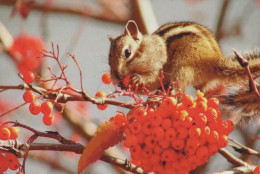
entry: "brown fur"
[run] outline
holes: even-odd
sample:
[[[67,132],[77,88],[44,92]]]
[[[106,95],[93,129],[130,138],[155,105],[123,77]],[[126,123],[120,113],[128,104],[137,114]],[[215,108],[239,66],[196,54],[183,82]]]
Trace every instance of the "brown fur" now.
[[[187,87],[187,86],[192,85],[197,89],[199,89],[204,92],[213,84],[217,82],[222,84],[233,83],[239,83],[248,79],[245,69],[240,66],[236,59],[224,57],[224,56],[219,45],[211,31],[205,27],[195,23],[189,22],[182,22],[163,25],[151,35],[142,35],[139,31],[135,21],[129,21],[123,34],[116,38],[111,40],[111,44],[109,58],[109,62],[111,69],[111,75],[114,83],[122,87],[124,87],[122,83],[122,79],[129,74],[131,74],[131,84],[145,85],[147,89],[152,91],[161,87],[161,86],[157,77],[163,69],[165,77],[164,80],[164,85],[167,85],[178,80],[183,93]],[[254,76],[259,71],[260,57],[249,60],[250,67]],[[129,48],[131,51],[131,56],[126,59],[124,51]],[[142,93],[141,89],[138,93]]]

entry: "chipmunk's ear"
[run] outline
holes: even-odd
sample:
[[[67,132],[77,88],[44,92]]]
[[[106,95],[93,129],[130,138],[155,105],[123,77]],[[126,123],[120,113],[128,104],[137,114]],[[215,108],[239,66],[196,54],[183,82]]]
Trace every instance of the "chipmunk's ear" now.
[[[111,43],[114,39],[111,35],[107,35],[107,36]]]
[[[138,28],[137,23],[136,25],[135,21],[131,20],[129,20],[126,25],[124,34],[127,35],[133,36],[131,37],[135,40],[140,40],[142,39],[142,35]]]

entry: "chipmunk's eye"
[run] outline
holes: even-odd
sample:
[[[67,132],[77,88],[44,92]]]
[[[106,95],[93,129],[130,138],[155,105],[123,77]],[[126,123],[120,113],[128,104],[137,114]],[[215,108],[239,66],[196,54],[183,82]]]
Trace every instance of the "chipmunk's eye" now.
[[[130,54],[131,56],[131,51],[129,49],[125,49],[125,58],[129,58]]]

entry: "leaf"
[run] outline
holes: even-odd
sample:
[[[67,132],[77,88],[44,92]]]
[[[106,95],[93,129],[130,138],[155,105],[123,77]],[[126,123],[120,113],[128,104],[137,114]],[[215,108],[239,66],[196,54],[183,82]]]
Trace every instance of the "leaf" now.
[[[95,134],[91,139],[84,149],[84,150],[80,158],[78,165],[78,173],[80,173],[90,164],[98,160],[102,155],[106,149],[115,145],[123,139],[123,128],[125,127],[121,127],[115,124],[114,119],[109,119],[111,120],[102,123],[98,128]]]

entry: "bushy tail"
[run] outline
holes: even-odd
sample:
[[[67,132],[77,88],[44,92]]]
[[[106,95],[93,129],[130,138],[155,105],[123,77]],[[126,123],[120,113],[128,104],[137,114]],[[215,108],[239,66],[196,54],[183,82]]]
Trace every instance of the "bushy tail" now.
[[[233,56],[228,56],[228,60],[229,66],[226,65],[226,62],[223,62],[223,67],[224,73],[226,73],[228,77],[231,77],[228,84],[224,84],[219,87],[214,89],[207,94],[205,95],[212,96],[216,96],[220,101],[221,106],[227,111],[237,111],[238,114],[242,116],[260,116],[260,98],[250,89],[249,84],[248,75],[245,69],[241,67],[240,69],[236,68],[232,69],[230,65],[234,65],[234,67],[239,66],[239,65],[234,54]],[[242,53],[243,58],[249,61],[251,73],[254,79],[254,83],[255,83],[260,93],[260,50],[259,48],[252,51],[249,51]],[[241,79],[240,81],[236,81],[235,78]],[[209,93],[213,91],[213,95]]]
[[[252,91],[249,87],[248,83],[244,83],[244,84],[237,85],[233,85],[226,88],[227,89],[226,94],[219,95],[218,98],[220,102],[224,109],[227,109],[239,112],[241,116],[247,116],[260,117],[260,99],[256,94],[256,93]],[[259,92],[260,92],[260,74],[259,77],[255,78],[254,81],[257,87]]]

